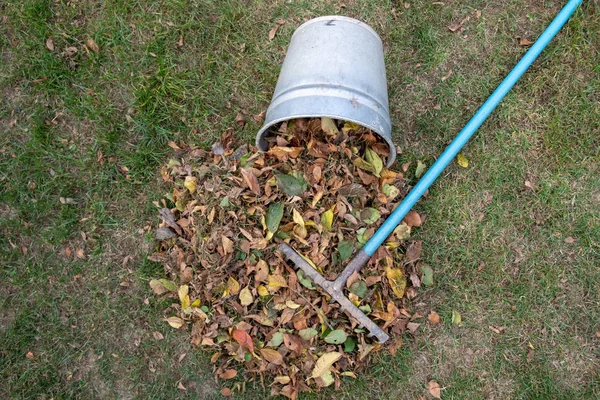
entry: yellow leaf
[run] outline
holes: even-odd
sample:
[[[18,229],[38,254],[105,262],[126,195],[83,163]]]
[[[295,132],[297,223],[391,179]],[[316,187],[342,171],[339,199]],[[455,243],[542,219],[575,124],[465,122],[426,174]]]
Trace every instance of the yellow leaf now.
[[[191,303],[189,295],[186,294],[181,300],[182,309],[184,309],[184,310],[189,307],[190,307]]]
[[[293,209],[293,219],[296,224],[301,226],[304,227],[305,225],[305,223],[301,214],[295,209]]]
[[[180,301],[184,301],[183,300],[187,295],[188,297],[189,289],[188,285],[181,285],[178,290],[178,294]]]
[[[386,275],[389,284],[391,288],[394,293],[399,299],[404,296],[407,282],[406,283],[406,278],[403,273],[401,269],[397,268],[386,267]]]
[[[326,133],[331,135],[335,135],[339,133],[338,129],[335,124],[335,122],[330,118],[324,117],[322,118],[321,119],[321,129]]]
[[[331,352],[323,354],[316,362],[315,366],[310,377],[315,378],[320,377],[326,374],[330,371],[330,367],[341,358],[343,354],[338,352]]]
[[[461,325],[462,320],[461,315],[458,311],[454,310],[452,310],[452,315],[451,320],[452,324],[457,325]]]
[[[459,153],[457,157],[457,162],[461,167],[466,168],[468,167],[469,161],[462,153]]]
[[[244,287],[246,288],[242,289],[239,295],[240,302],[242,306],[246,306],[252,304],[253,300],[254,300],[252,295],[248,287]]]
[[[268,276],[267,280],[268,284],[268,287],[272,288],[287,287],[287,283],[285,279],[282,275],[277,274],[273,274]]]
[[[357,124],[352,122],[346,121],[343,126],[341,131],[347,134],[351,131],[360,129],[361,126]]]
[[[296,303],[292,300],[286,300],[286,304],[285,302],[286,307],[292,309],[296,309],[300,307],[300,305]]]
[[[201,306],[201,302],[200,299],[196,299],[195,301],[191,303],[191,307],[198,308]]]
[[[331,232],[332,230],[332,226],[334,214],[332,209],[329,209],[322,214],[321,219],[321,224],[326,231]]]
[[[177,329],[181,328],[184,324],[185,323],[183,319],[173,316],[175,317],[170,317],[164,320],[169,323],[169,325],[176,329]]]
[[[288,384],[291,380],[291,378],[290,377],[286,375],[281,375],[283,376],[276,376],[274,379],[274,383],[278,383],[284,385]]]
[[[227,284],[227,290],[228,294],[235,295],[240,291],[240,285],[238,281],[231,277],[229,277]]]
[[[187,188],[190,193],[194,193],[196,191],[197,187],[197,178],[193,176],[186,176],[184,183],[184,186]]]
[[[261,285],[259,285],[257,289],[258,294],[262,297],[270,295],[270,294],[265,286]]]

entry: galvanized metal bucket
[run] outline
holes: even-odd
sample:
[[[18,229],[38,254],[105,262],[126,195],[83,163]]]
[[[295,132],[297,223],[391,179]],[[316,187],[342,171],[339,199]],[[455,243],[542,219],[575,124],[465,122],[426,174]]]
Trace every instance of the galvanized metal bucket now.
[[[370,129],[382,137],[389,146],[390,152],[387,162],[388,166],[392,164],[396,156],[396,150],[391,138],[391,122],[389,110],[385,66],[381,39],[373,29],[363,22],[345,16],[326,16],[313,19],[300,26],[293,35],[281,70],[271,103],[267,111],[264,125],[257,134],[256,143],[260,150],[266,151],[268,146],[265,137],[271,127],[285,121],[296,118],[327,117],[354,122]]]

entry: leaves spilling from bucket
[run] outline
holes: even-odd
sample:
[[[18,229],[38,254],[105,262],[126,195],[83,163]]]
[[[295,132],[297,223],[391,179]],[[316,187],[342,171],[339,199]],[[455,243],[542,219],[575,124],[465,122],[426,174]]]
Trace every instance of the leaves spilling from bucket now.
[[[411,228],[419,227],[424,219],[415,212],[401,224],[374,255],[365,269],[349,277],[346,296],[393,337],[383,348],[369,339],[366,332],[344,313],[301,271],[296,272],[276,249],[281,242],[287,242],[328,279],[335,278],[355,252],[361,248],[409,190],[402,173],[386,168],[387,145],[368,129],[349,122],[315,118],[293,120],[276,127],[267,138],[269,149],[265,154],[243,145],[236,146],[230,130],[208,151],[171,142],[178,155],[161,168],[162,178],[170,193],[157,205],[161,216],[156,251],[149,259],[163,264],[167,277],[157,276],[149,285],[156,295],[178,303],[164,315],[167,326],[189,332],[191,343],[212,354],[216,379],[223,380],[227,394],[243,390],[244,385],[235,381],[258,379],[271,384],[271,394],[295,398],[301,392],[332,385],[338,389],[345,379],[353,379],[374,352],[385,350],[394,354],[400,346],[402,333],[416,334],[419,324],[428,321],[424,315],[411,313],[410,304],[420,285],[433,285],[433,269],[421,263],[421,242],[410,240]]]

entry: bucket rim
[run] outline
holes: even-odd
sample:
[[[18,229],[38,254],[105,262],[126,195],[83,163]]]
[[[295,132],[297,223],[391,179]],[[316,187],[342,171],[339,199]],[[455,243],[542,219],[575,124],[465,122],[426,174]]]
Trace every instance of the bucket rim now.
[[[365,29],[371,33],[375,37],[376,37],[380,44],[383,43],[381,38],[374,29],[364,22],[357,19],[345,16],[335,15],[328,15],[314,18],[307,21],[297,27],[292,36],[292,38],[303,28],[314,23],[331,20],[338,20],[352,23]]]

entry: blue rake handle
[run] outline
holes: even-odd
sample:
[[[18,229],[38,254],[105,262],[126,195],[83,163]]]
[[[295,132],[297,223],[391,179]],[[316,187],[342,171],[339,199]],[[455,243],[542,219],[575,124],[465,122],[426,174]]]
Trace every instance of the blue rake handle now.
[[[487,118],[548,44],[560,30],[583,0],[570,0],[512,70],[501,83],[431,167],[387,219],[379,228],[365,245],[362,250],[370,257],[377,249],[401,222],[405,216],[453,159]]]

